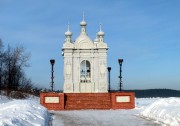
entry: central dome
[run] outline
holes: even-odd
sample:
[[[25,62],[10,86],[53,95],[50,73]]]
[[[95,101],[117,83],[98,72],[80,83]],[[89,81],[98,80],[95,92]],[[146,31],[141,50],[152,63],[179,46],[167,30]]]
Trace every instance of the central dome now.
[[[65,35],[68,36],[72,36],[72,32],[70,32],[69,30],[65,32]]]
[[[80,22],[81,27],[82,26],[86,26],[87,24],[84,20]]]

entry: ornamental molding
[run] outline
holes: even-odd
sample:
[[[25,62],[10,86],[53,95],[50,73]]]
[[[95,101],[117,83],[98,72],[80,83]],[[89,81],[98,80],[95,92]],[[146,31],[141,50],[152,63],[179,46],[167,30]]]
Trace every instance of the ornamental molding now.
[[[94,45],[90,38],[86,35],[82,34],[84,35],[80,35],[76,40],[74,44],[75,49],[93,49],[94,47]]]
[[[65,42],[63,45],[63,49],[68,48],[68,49],[71,48],[69,49],[74,48],[74,44],[69,42]]]
[[[108,48],[106,43],[102,42],[100,42],[97,44],[97,48]]]

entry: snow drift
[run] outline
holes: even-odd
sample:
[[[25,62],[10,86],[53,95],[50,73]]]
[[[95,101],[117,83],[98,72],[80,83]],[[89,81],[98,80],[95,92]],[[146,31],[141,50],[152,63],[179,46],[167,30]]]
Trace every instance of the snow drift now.
[[[140,115],[150,119],[156,120],[162,123],[173,126],[180,126],[180,98],[166,98],[164,99],[159,99],[145,108],[140,114]]]
[[[46,126],[48,125],[49,117],[48,113],[46,108],[42,107],[38,102],[40,101],[32,100],[33,99],[25,100],[8,100],[6,97],[0,96],[0,125],[3,126]]]
[[[83,123],[87,124],[88,121],[90,124],[99,125],[99,122],[104,122],[100,124],[109,125],[118,125],[123,123],[121,122],[123,122],[128,125],[149,125],[154,124],[152,120],[148,122],[145,120],[134,115],[139,115],[145,118],[152,119],[161,123],[159,124],[163,124],[162,123],[173,126],[180,126],[180,98],[137,98],[136,101],[136,108],[131,110],[98,110],[100,111],[95,110],[81,111],[55,111],[54,113],[58,115],[60,115],[60,117],[55,117],[54,115],[52,124],[57,125],[55,124],[59,125],[65,123],[63,119],[67,117],[66,121],[70,121],[72,120],[69,120],[74,118],[77,122],[79,125],[79,123]],[[27,99],[23,100],[18,100],[10,99],[5,96],[0,96],[0,126],[48,126],[49,122],[50,116],[48,113],[47,109],[40,105],[38,97],[31,97]],[[78,120],[78,118],[76,117],[78,117],[83,120]],[[131,122],[127,121],[131,119]]]

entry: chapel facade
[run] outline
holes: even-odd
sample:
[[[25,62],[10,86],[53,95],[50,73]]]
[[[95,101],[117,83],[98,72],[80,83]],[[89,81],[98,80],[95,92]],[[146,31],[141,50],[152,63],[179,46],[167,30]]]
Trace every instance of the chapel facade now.
[[[86,28],[87,24],[84,20],[84,17],[83,19],[80,23],[81,29],[80,35],[76,38],[74,42],[71,41],[72,33],[69,28],[68,24],[68,29],[65,33],[66,38],[62,48],[62,53],[64,65],[64,93],[93,93],[104,92],[108,92],[107,77],[107,52],[108,48],[107,45],[104,40],[104,33],[101,28],[101,24],[100,26],[100,30],[97,34],[93,42],[89,37],[86,31]]]

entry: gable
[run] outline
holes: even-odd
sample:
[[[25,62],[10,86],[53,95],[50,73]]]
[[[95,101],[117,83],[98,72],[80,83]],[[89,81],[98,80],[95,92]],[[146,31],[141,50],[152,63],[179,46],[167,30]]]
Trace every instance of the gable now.
[[[80,35],[76,40],[74,44],[74,48],[77,49],[93,49],[94,47],[94,45],[90,38],[86,35]]]

